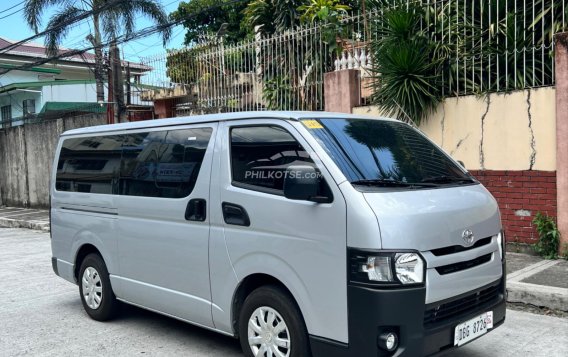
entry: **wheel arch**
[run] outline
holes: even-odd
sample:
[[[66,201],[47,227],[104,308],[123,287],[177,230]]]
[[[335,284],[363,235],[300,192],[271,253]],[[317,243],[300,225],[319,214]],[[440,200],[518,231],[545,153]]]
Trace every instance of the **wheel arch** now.
[[[75,256],[74,265],[74,272],[73,270],[75,281],[78,282],[78,277],[80,268],[82,263],[86,256],[90,254],[97,254],[105,261],[104,257],[98,248],[94,245],[90,243],[86,243],[81,245],[77,252]]]
[[[263,273],[255,273],[247,276],[243,279],[241,281],[238,285],[233,296],[231,307],[231,323],[235,337],[239,338],[239,329],[238,327],[239,315],[245,300],[250,293],[263,286],[271,285],[280,287],[289,295],[300,312],[301,316],[305,324],[305,316],[298,301],[288,287],[279,279],[271,275]]]

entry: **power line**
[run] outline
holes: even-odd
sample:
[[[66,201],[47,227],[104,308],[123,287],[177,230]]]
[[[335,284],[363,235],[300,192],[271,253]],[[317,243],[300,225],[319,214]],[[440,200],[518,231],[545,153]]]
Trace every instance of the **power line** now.
[[[25,1],[26,0],[22,1],[21,2],[14,5],[10,7],[0,11],[0,14],[8,11],[18,6],[23,4]],[[22,11],[20,10],[22,9],[18,10],[18,11]]]
[[[4,16],[0,17],[0,20],[4,19],[13,15],[17,13],[22,11],[24,9],[22,8],[20,9],[15,11],[11,13]]]
[[[145,45],[137,41],[133,41],[145,47],[143,49],[135,51],[137,52],[138,58],[139,57],[140,57],[138,54],[139,54],[148,50],[155,47],[155,46],[159,45],[161,41],[159,41],[151,45]],[[179,32],[178,32],[169,39],[172,40],[176,38],[183,32],[183,28],[181,28]]]
[[[175,0],[171,2],[165,5],[164,6],[163,4],[164,8],[176,2],[178,2],[179,4],[180,0]]]

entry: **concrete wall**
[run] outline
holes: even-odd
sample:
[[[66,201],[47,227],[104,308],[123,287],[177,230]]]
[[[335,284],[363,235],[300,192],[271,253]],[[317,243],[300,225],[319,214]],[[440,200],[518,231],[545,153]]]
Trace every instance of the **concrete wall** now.
[[[106,124],[106,115],[86,115],[77,117],[46,121],[38,124],[30,124],[6,129],[0,132],[0,205],[32,207],[49,207],[49,184],[52,165],[59,136],[63,131],[82,127]]]
[[[2,193],[3,204],[18,204],[18,206],[27,206],[29,201],[27,187],[27,171],[25,146],[25,131],[23,126],[7,129],[0,133],[0,162],[2,162],[2,170],[0,173],[0,190]]]
[[[552,171],[556,170],[556,137],[555,88],[551,87],[513,92],[509,94],[491,94],[485,97],[470,96],[447,99],[431,117],[420,125],[420,129],[454,158],[463,161],[469,170],[537,170]],[[360,114],[380,115],[380,109],[374,106],[353,108],[353,112]]]
[[[556,136],[557,142],[557,182],[558,188],[557,192],[558,212],[558,228],[560,232],[560,245],[559,249],[561,254],[568,255],[568,32],[558,33],[555,37],[556,48],[555,51],[555,81],[557,90],[556,95],[556,126],[557,132]]]
[[[339,112],[350,113],[354,107],[360,103],[361,96],[359,83],[360,71],[355,69],[347,69],[343,70],[330,72],[324,74],[324,95],[325,111],[332,112]]]

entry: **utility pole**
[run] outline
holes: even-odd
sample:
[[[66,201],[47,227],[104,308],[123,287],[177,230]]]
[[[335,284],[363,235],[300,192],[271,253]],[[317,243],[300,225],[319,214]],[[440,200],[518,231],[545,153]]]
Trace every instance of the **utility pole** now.
[[[131,86],[130,81],[131,77],[130,68],[130,62],[127,63],[126,72],[126,102],[127,106],[132,104],[131,101]]]
[[[131,94],[130,73],[130,62],[127,62],[126,71],[126,117],[127,121],[131,121],[130,113],[127,108],[131,105]]]
[[[114,105],[115,99],[114,101],[113,80],[113,69],[110,50],[106,57],[107,61],[108,81],[108,89],[107,112],[107,123],[112,124],[115,122],[114,117],[115,110],[114,109]]]
[[[113,41],[110,46],[111,62],[112,72],[113,78],[112,82],[113,86],[114,101],[114,117],[116,123],[125,122],[124,115],[125,110],[124,101],[124,84],[122,72],[122,68],[120,59],[120,55],[118,47],[115,41]]]

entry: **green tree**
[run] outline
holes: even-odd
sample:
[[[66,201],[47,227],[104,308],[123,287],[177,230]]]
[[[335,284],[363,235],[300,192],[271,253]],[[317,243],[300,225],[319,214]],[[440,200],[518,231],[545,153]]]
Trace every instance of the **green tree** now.
[[[348,15],[348,11],[352,9],[347,5],[342,4],[339,0],[310,0],[308,4],[300,6],[298,9],[302,14],[299,19],[304,23],[319,23],[322,27],[322,39],[327,45],[330,52],[336,52],[338,56],[343,49],[338,44],[338,40],[349,36],[349,27],[345,25],[344,20]]]
[[[50,6],[59,9],[48,21],[45,29],[52,29],[45,37],[46,55],[51,56],[58,54],[58,48],[65,37],[76,24],[68,20],[92,12],[90,17],[92,32],[87,37],[95,49],[95,69],[97,100],[104,101],[103,72],[103,39],[110,41],[116,41],[117,37],[121,35],[127,36],[133,33],[135,29],[135,22],[140,16],[144,16],[152,20],[159,28],[165,46],[171,35],[171,28],[167,26],[168,18],[158,0],[131,0],[125,1],[113,0],[26,0],[24,10],[24,16],[28,25],[37,33],[42,23],[42,15]]]
[[[233,43],[241,40],[245,38],[247,34],[246,29],[240,27],[244,17],[243,11],[247,5],[247,1],[235,3],[233,0],[193,0],[186,2],[180,2],[178,9],[170,14],[170,18],[177,21],[187,20],[181,23],[186,28],[185,41],[185,45],[193,45],[199,42],[200,38],[205,35],[215,35],[220,28],[225,22],[228,26],[224,38],[225,42]]]
[[[261,32],[267,35],[293,28],[300,24],[301,11],[297,9],[302,5],[308,3],[308,0],[252,0],[247,6],[243,13],[245,17],[243,21],[244,27],[251,31],[257,26],[261,26]]]

